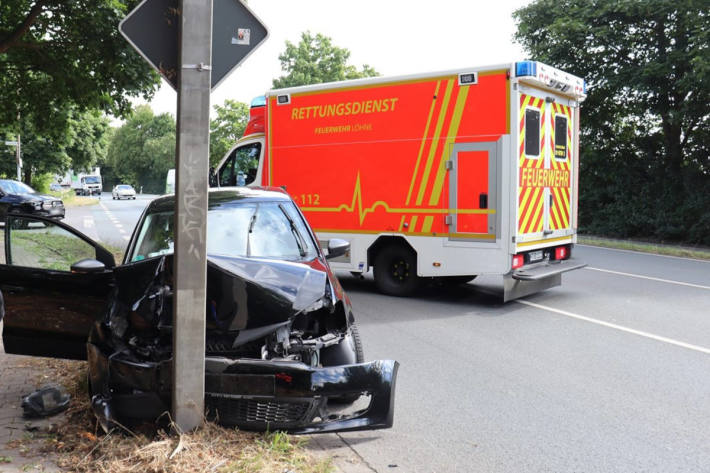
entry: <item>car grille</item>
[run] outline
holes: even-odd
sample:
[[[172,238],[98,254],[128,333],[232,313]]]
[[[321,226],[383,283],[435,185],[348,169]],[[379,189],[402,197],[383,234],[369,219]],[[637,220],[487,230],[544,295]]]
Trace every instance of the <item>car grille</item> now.
[[[257,400],[206,394],[206,406],[210,417],[218,419],[219,423],[227,425],[247,425],[274,424],[273,427],[307,424],[313,418],[317,403],[313,400],[296,401]]]

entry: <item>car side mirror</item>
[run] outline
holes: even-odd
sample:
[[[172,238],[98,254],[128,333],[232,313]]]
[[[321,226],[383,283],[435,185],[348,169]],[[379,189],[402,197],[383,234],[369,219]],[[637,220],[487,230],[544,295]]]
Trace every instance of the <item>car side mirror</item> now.
[[[332,259],[346,254],[350,249],[350,242],[345,240],[336,238],[333,238],[328,241],[328,254],[326,259]]]
[[[72,273],[83,274],[94,274],[103,272],[106,268],[105,264],[95,259],[89,258],[85,258],[71,265],[70,269]]]

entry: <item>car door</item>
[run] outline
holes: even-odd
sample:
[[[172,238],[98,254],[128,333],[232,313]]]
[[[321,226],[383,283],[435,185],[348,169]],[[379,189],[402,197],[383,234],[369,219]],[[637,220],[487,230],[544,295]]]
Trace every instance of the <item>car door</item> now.
[[[5,353],[76,359],[86,359],[86,342],[88,333],[95,320],[103,314],[113,282],[114,257],[111,253],[75,229],[57,221],[40,217],[8,215],[5,225],[1,227],[3,246],[0,255],[0,290],[4,299],[3,341]]]

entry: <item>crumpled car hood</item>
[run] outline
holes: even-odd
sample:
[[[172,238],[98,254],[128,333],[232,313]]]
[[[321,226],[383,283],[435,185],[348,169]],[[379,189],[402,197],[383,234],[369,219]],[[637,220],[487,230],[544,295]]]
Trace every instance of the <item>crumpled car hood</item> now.
[[[251,329],[281,323],[316,304],[327,294],[328,272],[318,264],[310,264],[262,259],[257,259],[208,256],[207,281],[207,317],[208,329],[228,331]],[[118,300],[134,311],[140,305],[153,299],[151,295],[159,285],[172,285],[172,270],[173,254],[162,257],[130,263],[115,268]],[[164,307],[166,311],[172,311],[172,305]]]

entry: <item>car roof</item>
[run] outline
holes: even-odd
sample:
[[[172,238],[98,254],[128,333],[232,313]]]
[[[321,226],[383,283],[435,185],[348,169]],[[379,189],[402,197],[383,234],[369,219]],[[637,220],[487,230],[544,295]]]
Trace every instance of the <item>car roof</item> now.
[[[223,205],[251,202],[291,202],[291,198],[283,189],[274,187],[224,187],[220,188],[210,188],[208,196],[208,204],[211,209]],[[148,212],[157,212],[173,210],[175,206],[175,194],[170,194],[156,199],[151,202],[148,207]]]

